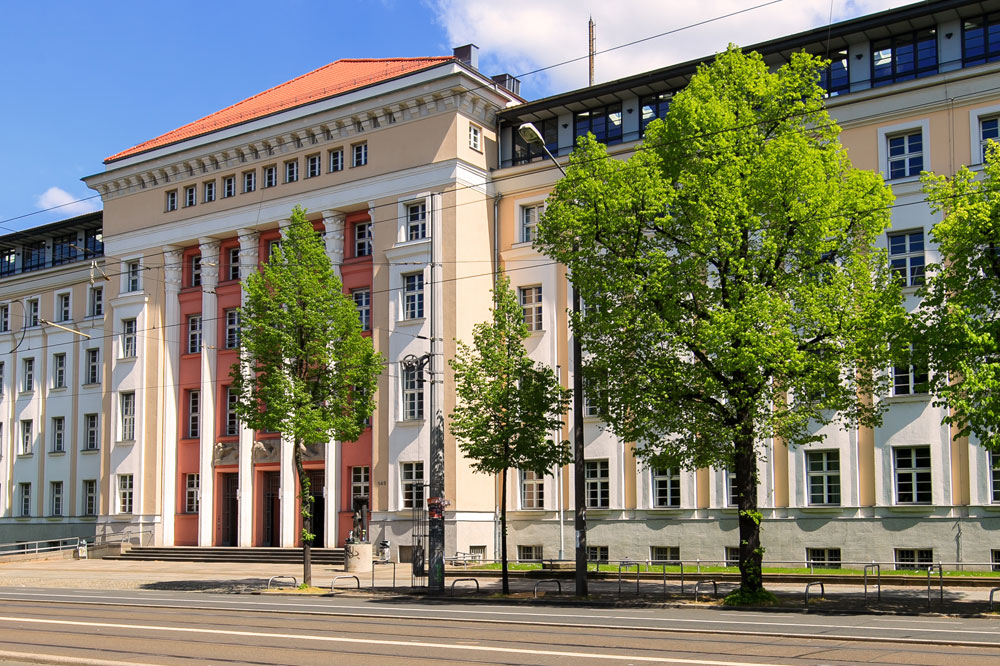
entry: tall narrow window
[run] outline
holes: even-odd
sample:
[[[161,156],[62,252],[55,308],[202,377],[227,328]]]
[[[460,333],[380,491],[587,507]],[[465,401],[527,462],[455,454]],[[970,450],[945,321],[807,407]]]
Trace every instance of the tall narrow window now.
[[[342,147],[329,151],[329,172],[338,172],[343,170],[344,166],[344,156]]]
[[[367,331],[371,329],[371,309],[370,288],[364,288],[355,290],[351,292],[358,312],[361,327],[362,331]]]
[[[839,455],[839,451],[834,450],[826,451],[811,451],[806,454],[809,494],[809,503],[813,505],[837,505],[841,503]]]
[[[133,513],[133,474],[118,474],[118,513],[125,514],[129,514]]]
[[[178,205],[177,200],[177,190],[172,190],[167,192],[166,193],[165,206],[165,210],[169,212],[177,210]]]
[[[370,221],[362,223],[358,223],[354,225],[354,245],[356,257],[369,256],[372,254],[372,230]]]
[[[185,513],[198,513],[200,502],[200,475],[196,473],[185,474]]]
[[[122,392],[120,395],[120,441],[135,441],[135,392]]]
[[[239,397],[237,392],[231,387],[227,387],[226,392],[225,432],[226,436],[235,436],[239,434],[239,421],[237,411],[238,401]]]
[[[482,128],[475,124],[470,123],[469,128],[469,147],[473,150],[478,151],[482,151]]]
[[[296,182],[298,179],[298,160],[290,161],[285,163],[285,182],[288,183]]]
[[[63,481],[52,481],[50,484],[50,515],[54,517],[61,517],[63,514]]]
[[[3,396],[5,389],[5,363],[0,360],[0,396]]]
[[[527,510],[535,510],[544,509],[544,477],[537,474],[530,470],[520,470],[521,492],[521,508]]]
[[[188,395],[188,438],[196,438],[200,437],[200,390],[189,390]]]
[[[919,176],[923,168],[923,151],[922,130],[914,131],[887,137],[889,178],[895,179],[913,176]]]
[[[20,517],[31,517],[31,483],[19,483],[20,509]]]
[[[918,286],[924,284],[924,269],[925,265],[924,246],[924,232],[919,230],[888,235],[890,268],[902,287]]]
[[[931,468],[930,447],[898,447],[893,449],[893,455],[895,479],[896,499],[897,504],[928,504],[932,502]]]
[[[402,378],[403,420],[419,420],[424,418],[424,408],[423,382],[419,369],[411,366],[401,366]]]
[[[88,349],[86,353],[86,364],[85,383],[92,385],[100,384],[101,380],[100,365],[100,354],[99,349]]]
[[[84,415],[85,436],[84,441],[84,450],[93,451],[99,449],[100,443],[99,415],[95,413]]]
[[[419,203],[407,206],[407,240],[411,241],[423,239],[427,237],[426,213],[426,203]]]
[[[229,280],[241,280],[240,265],[240,247],[232,247],[228,253],[228,276]]]
[[[652,470],[653,496],[653,506],[659,508],[680,507],[680,476],[678,468],[655,468]]]
[[[215,181],[208,181],[203,184],[204,202],[209,203],[214,201],[216,197],[216,185]]]
[[[188,320],[188,336],[187,353],[192,354],[200,353],[202,341],[202,318],[200,314],[195,315],[189,315]]]
[[[67,322],[71,320],[71,309],[70,294],[58,294],[56,301],[56,311],[57,321],[63,322]]]
[[[740,498],[738,485],[735,472],[731,470],[725,470],[726,484],[727,506],[732,507],[738,507]]]
[[[356,499],[369,497],[369,486],[370,470],[369,466],[355,466],[351,467],[352,483],[351,489],[352,507]]]
[[[990,473],[991,503],[1000,503],[1000,454],[993,452],[989,453]]]
[[[423,507],[424,501],[424,487],[423,462],[405,462],[401,464],[401,478],[402,482],[401,486],[403,503],[403,508]]]
[[[191,257],[190,264],[190,286],[195,287],[201,286],[202,282],[202,270],[201,255],[195,255]]]
[[[543,204],[534,206],[525,206],[521,208],[521,225],[520,242],[531,242],[535,241],[538,219],[544,208]]]
[[[10,332],[9,305],[5,304],[0,306],[0,332]]]
[[[276,166],[271,165],[264,168],[263,173],[263,187],[266,188],[274,187],[277,183],[276,170]]]
[[[34,390],[34,358],[27,358],[23,359],[22,368],[22,392],[30,392]]]
[[[532,286],[519,288],[519,295],[524,317],[524,321],[529,331],[543,331],[542,296],[542,286]]]
[[[423,273],[415,273],[403,276],[404,290],[404,304],[403,319],[415,319],[424,317],[424,280]]]
[[[185,207],[191,207],[196,205],[197,201],[197,197],[196,186],[185,187]]]
[[[368,152],[367,143],[362,143],[352,146],[352,166],[355,167],[366,165],[368,160]]]
[[[26,300],[26,327],[35,327],[39,326],[40,320],[40,306],[39,299],[35,298]]]
[[[240,314],[238,309],[229,309],[225,311],[226,328],[225,331],[225,349],[231,349],[238,348],[240,343]]]
[[[85,516],[96,516],[97,512],[97,484],[96,480],[83,480],[83,504]]]
[[[893,391],[896,396],[904,395],[927,394],[929,386],[928,362],[925,354],[918,348],[911,345],[905,348],[904,358],[896,361],[897,365],[893,365]]]
[[[319,154],[307,157],[307,178],[319,176],[321,171],[321,159]]]
[[[132,358],[137,356],[137,328],[136,319],[122,319],[121,349],[122,358]]]
[[[243,193],[249,193],[255,191],[256,187],[256,172],[254,171],[243,172]]]
[[[141,268],[139,260],[133,260],[125,263],[126,281],[126,292],[135,292],[141,290]]]
[[[21,434],[19,455],[31,455],[33,452],[34,439],[33,426],[33,421],[29,419],[20,421],[20,433]]]
[[[51,452],[56,453],[61,453],[65,452],[65,418],[60,416],[51,418]]]
[[[223,179],[223,198],[229,198],[235,196],[236,192],[236,181],[235,176],[228,176]]]
[[[585,461],[584,469],[585,473],[585,488],[586,504],[588,508],[608,508],[610,504],[610,493],[609,464],[607,460]]]
[[[98,286],[90,288],[89,294],[88,311],[90,317],[103,316],[103,288]]]
[[[59,389],[66,388],[67,383],[66,362],[66,354],[64,353],[53,354],[53,388]]]

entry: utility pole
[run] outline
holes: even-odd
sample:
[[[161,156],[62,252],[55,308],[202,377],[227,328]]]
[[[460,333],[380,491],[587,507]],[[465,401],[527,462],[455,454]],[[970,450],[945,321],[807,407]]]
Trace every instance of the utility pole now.
[[[596,46],[596,27],[592,17],[589,17],[588,26],[588,44],[589,66],[589,85],[593,87],[595,80],[595,68]]]

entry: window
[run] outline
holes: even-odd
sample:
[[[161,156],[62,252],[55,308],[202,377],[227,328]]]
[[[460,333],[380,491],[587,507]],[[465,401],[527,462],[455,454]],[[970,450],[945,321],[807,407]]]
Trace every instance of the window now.
[[[123,358],[132,358],[137,356],[137,346],[136,319],[124,319],[122,322],[121,347],[122,351],[121,353]]]
[[[234,349],[238,347],[240,343],[240,314],[238,309],[227,309],[225,312],[225,349]]]
[[[360,143],[352,146],[352,166],[355,167],[366,165],[368,161],[368,154],[367,143]]]
[[[553,154],[557,154],[558,148],[558,125],[557,118],[548,118],[548,119],[532,122],[542,136],[544,143],[544,148],[538,144],[529,144],[521,137],[519,132],[512,132],[511,161],[513,165],[526,163],[538,159],[547,159],[545,147]],[[506,167],[512,165],[505,162],[502,166]]]
[[[15,274],[17,251],[15,248],[9,248],[4,250],[0,250],[0,276],[9,276]]]
[[[903,358],[895,361],[901,365],[893,365],[893,392],[895,396],[920,394],[927,394],[929,377],[926,356],[918,349],[912,346],[907,346],[904,350]]]
[[[41,269],[45,267],[46,263],[46,243],[44,240],[25,244],[22,251],[22,271],[27,272]]]
[[[243,193],[249,193],[255,191],[256,187],[256,171],[248,171],[243,173]]]
[[[278,249],[279,251],[281,247],[281,241],[279,237],[279,239],[268,240],[268,258],[273,257]]]
[[[190,207],[195,206],[197,202],[196,197],[197,195],[196,186],[190,186],[185,188],[185,207]]]
[[[888,236],[890,268],[903,287],[918,286],[924,284],[924,268],[925,264],[924,251],[924,232],[920,230],[894,234]]]
[[[739,547],[725,547],[724,553],[725,555],[724,566],[731,567],[738,566],[740,557]]]
[[[482,128],[470,122],[469,129],[469,147],[476,151],[482,151]]]
[[[120,441],[134,441],[135,437],[135,392],[124,392],[120,394]]]
[[[88,315],[94,317],[103,315],[103,287],[92,287],[89,292],[88,305]]]
[[[229,249],[228,256],[228,280],[240,280],[241,276],[240,271],[240,247],[234,247]]]
[[[680,473],[678,468],[672,467],[670,468],[653,468],[652,473],[652,484],[653,506],[659,508],[680,507]]]
[[[83,504],[85,516],[96,516],[97,512],[97,484],[96,480],[83,480]]]
[[[29,517],[31,514],[31,483],[19,483],[20,507],[20,511],[19,515],[22,517]]]
[[[840,496],[840,484],[839,451],[835,450],[811,451],[806,453],[807,471],[809,491],[809,503],[813,505],[839,505],[841,501]]]
[[[264,167],[263,172],[263,187],[267,188],[273,187],[277,184],[276,173],[277,175],[276,166],[272,165]]]
[[[593,133],[597,141],[608,145],[621,142],[623,137],[622,130],[622,112],[620,103],[576,113],[574,117],[574,141],[581,136],[585,136],[588,132]]]
[[[5,366],[4,362],[0,361],[0,396],[2,396],[5,390],[5,383],[4,378],[5,380],[4,374]],[[2,421],[0,421],[0,424],[2,424]]]
[[[200,314],[188,315],[188,336],[187,353],[192,354],[200,353],[202,341],[202,318]]]
[[[534,206],[525,206],[521,208],[521,219],[520,242],[533,242],[536,237],[537,226],[539,217],[544,211],[544,205],[536,205]]]
[[[196,438],[200,437],[200,390],[190,390],[188,393],[188,438]]]
[[[215,181],[208,181],[203,184],[203,197],[205,203],[209,203],[214,201],[216,197],[216,186]]]
[[[354,501],[360,498],[369,498],[369,488],[370,468],[367,466],[353,466],[351,469],[351,477],[352,481],[351,490],[352,506],[354,506]]]
[[[103,255],[103,237],[101,229],[91,229],[84,232],[84,251],[85,257],[89,258]]]
[[[832,61],[825,69],[820,72],[820,85],[827,91],[827,96],[832,97],[850,91],[848,50],[844,48],[826,55]]]
[[[530,561],[539,561],[543,559],[543,547],[540,545],[519,545],[517,547],[517,558],[519,562]]]
[[[419,203],[407,206],[407,240],[411,241],[423,239],[427,237],[426,219],[426,203]]]
[[[285,163],[285,182],[288,183],[297,182],[299,173],[298,170],[298,164],[297,159],[293,161],[289,161]]]
[[[996,503],[1000,503],[1000,453],[992,452],[989,454],[990,474],[991,502]],[[2,380],[2,374],[0,374],[0,380]],[[3,368],[0,368],[1,373]]]
[[[165,210],[169,212],[177,210],[178,205],[177,196],[177,190],[172,190],[167,192],[166,193]]]
[[[926,29],[871,42],[871,86],[876,87],[910,79],[936,74],[938,70],[938,61],[936,31],[932,29]]]
[[[225,436],[235,436],[239,434],[239,421],[237,413],[237,408],[239,396],[237,392],[231,387],[226,387],[226,394],[225,431]]]
[[[424,418],[424,409],[423,380],[420,369],[416,367],[401,365],[402,378],[403,420],[419,420]]]
[[[354,253],[356,257],[369,256],[372,254],[372,227],[370,222],[359,223],[354,225]]]
[[[893,449],[896,500],[896,504],[930,504],[932,500],[930,447],[898,447]]]
[[[832,568],[837,569],[841,568],[841,548],[806,548],[806,554],[807,566],[818,566],[824,568]]]
[[[607,563],[609,559],[609,550],[608,546],[587,546],[587,562]]]
[[[88,349],[87,352],[85,383],[92,385],[99,384],[101,379],[100,374],[100,354],[99,349]]]
[[[50,483],[50,515],[54,517],[58,517],[63,515],[63,481],[54,481]]]
[[[56,313],[57,321],[62,322],[66,322],[71,320],[71,309],[70,294],[59,294],[56,298]]]
[[[99,415],[95,413],[84,415],[85,435],[84,446],[84,450],[93,451],[99,449],[100,440],[99,419]]]
[[[602,407],[607,408],[607,390],[599,385],[596,385],[584,378],[584,395],[583,406],[584,416],[589,417],[599,417]]]
[[[982,64],[1000,59],[1000,15],[995,14],[974,19],[968,19],[964,21],[962,38],[963,56],[963,65],[968,66]]]
[[[725,471],[726,481],[726,492],[727,496],[726,498],[728,507],[737,507],[739,504],[739,492],[736,480],[736,476],[735,472],[728,470]]]
[[[60,416],[51,418],[51,452],[56,453],[60,453],[65,452],[65,418]]]
[[[1000,117],[996,116],[979,118],[980,156],[979,162],[984,164],[988,151],[988,142],[991,140],[995,142],[1000,142]]]
[[[10,332],[9,305],[5,304],[0,306],[0,332]]]
[[[897,570],[912,569],[921,569],[925,568],[933,563],[933,549],[929,548],[924,549],[898,548],[895,551],[895,567]]]
[[[521,494],[521,509],[544,509],[544,477],[541,476],[530,470],[520,470]]]
[[[200,473],[189,473],[185,475],[185,513],[199,513]]]
[[[352,291],[352,296],[357,310],[362,331],[369,331],[371,328],[371,313],[370,288],[364,288]]]
[[[423,462],[405,462],[401,464],[403,508],[422,508],[424,504],[424,487]]]
[[[1000,571],[1000,549],[992,549],[991,551],[992,571]]]
[[[673,94],[671,93],[663,93],[655,95],[647,96],[642,97],[640,101],[641,110],[640,123],[640,130],[643,134],[647,127],[653,120],[665,118],[667,114]]]
[[[53,388],[60,389],[66,387],[66,353],[53,354]]]
[[[126,281],[126,287],[125,291],[130,292],[135,292],[141,290],[140,267],[140,262],[137,260],[127,261],[125,265]]]
[[[21,420],[20,424],[21,432],[20,448],[19,453],[21,455],[31,455],[33,451],[34,436],[33,435],[33,420]]]
[[[680,548],[675,546],[650,546],[650,559],[654,562],[659,563],[663,563],[668,565],[680,563]]]
[[[133,474],[118,474],[118,513],[125,514],[129,514],[133,513]]]
[[[919,176],[923,168],[923,152],[922,131],[918,130],[901,134],[893,135],[886,137],[888,150],[888,161],[889,179],[895,179],[913,176]]]
[[[191,257],[190,264],[190,286],[195,287],[201,286],[202,282],[202,274],[201,255],[195,255]]]
[[[415,273],[402,276],[404,285],[404,304],[403,319],[416,319],[424,317],[424,280],[423,273]]]
[[[34,358],[27,358],[23,359],[22,366],[23,371],[22,376],[22,392],[32,392],[34,388]]]
[[[610,503],[609,464],[607,460],[597,460],[595,461],[585,461],[585,482],[586,504],[587,508],[608,508]]]
[[[542,306],[542,286],[532,286],[519,288],[519,296],[525,322],[528,331],[543,331]]]
[[[229,198],[235,196],[236,191],[235,182],[235,176],[228,176],[223,179],[223,198]]]
[[[320,154],[308,156],[306,159],[307,163],[307,172],[306,177],[309,178],[319,176],[321,172],[321,165]]]
[[[60,237],[54,238],[52,242],[52,266],[62,265],[73,262],[77,260],[79,252],[77,245],[77,236],[74,232]]]
[[[329,151],[329,172],[338,172],[343,170],[344,166],[344,157],[342,147]]]
[[[26,302],[26,327],[35,327],[39,326],[40,320],[40,304],[38,298],[34,299],[28,299]]]

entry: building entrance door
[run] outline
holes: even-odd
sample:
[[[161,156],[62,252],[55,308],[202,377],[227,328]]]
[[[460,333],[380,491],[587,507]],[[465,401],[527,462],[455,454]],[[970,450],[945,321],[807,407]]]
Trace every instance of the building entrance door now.
[[[222,523],[221,546],[236,546],[238,537],[238,517],[239,513],[238,502],[238,490],[239,482],[237,473],[227,473],[222,475],[222,486],[223,490],[222,505]]]
[[[276,547],[280,545],[280,471],[264,472],[263,485],[264,490],[263,497],[263,531],[262,546]]]

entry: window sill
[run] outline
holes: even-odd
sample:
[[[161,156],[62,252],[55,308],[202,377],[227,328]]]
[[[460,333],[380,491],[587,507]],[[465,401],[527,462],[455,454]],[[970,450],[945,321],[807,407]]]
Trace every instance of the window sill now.
[[[934,508],[933,503],[929,502],[928,503],[918,504],[897,504],[885,507],[892,512],[918,514],[925,514],[933,512]]]
[[[86,383],[82,385],[82,388],[100,388],[101,384],[99,382],[97,383]]]
[[[120,362],[133,362],[137,360],[137,356],[133,355],[134,356],[127,356],[121,357],[117,360]]]
[[[396,425],[400,427],[406,427],[421,426],[425,423],[426,419],[410,419],[406,420],[397,420]]]
[[[17,394],[19,398],[33,395],[34,394],[34,390],[29,390],[31,391],[21,391]]]
[[[89,455],[98,454],[100,450],[99,448],[94,448],[96,449],[82,449],[79,454],[85,455]]]
[[[81,521],[88,522],[96,522],[98,516],[94,515],[85,515],[79,517],[80,522]]]
[[[913,394],[895,395],[886,397],[885,400],[890,403],[918,403],[931,401],[933,396],[928,393],[922,393],[918,394]]]
[[[907,183],[920,182],[921,177],[919,174],[914,176],[905,176],[893,178],[886,176],[885,181],[886,183],[897,184],[903,184]]]
[[[841,513],[845,508],[841,505],[829,505],[809,505],[796,508],[804,513],[825,514],[832,514]]]
[[[63,516],[46,516],[45,518],[47,522],[61,522],[63,521],[65,517]]]
[[[133,515],[132,513],[118,513],[110,516],[109,517],[112,521],[117,522],[131,522]]]
[[[520,241],[512,244],[511,247],[512,249],[531,248],[533,247],[533,241]]]
[[[32,458],[33,456],[33,452],[22,452],[17,454],[16,453],[16,457],[20,459]]]
[[[655,506],[648,509],[649,513],[667,515],[675,515],[683,512],[685,509],[679,506],[671,506],[665,507]]]
[[[123,446],[130,446],[135,444],[137,440],[133,439],[129,439],[131,440],[120,440],[116,441],[116,445]]]
[[[396,324],[406,326],[417,326],[422,324],[426,321],[426,317],[419,317],[417,318],[406,318],[397,320]]]
[[[31,520],[32,516],[16,516],[14,521],[21,522],[28,522]]]
[[[48,454],[51,457],[60,457],[65,456],[66,453],[64,449],[59,451],[49,451]]]
[[[58,392],[65,391],[67,387],[65,386],[54,386],[56,387],[51,387],[49,390],[50,393],[54,392]]]

